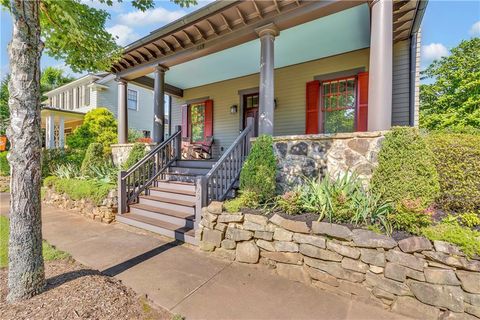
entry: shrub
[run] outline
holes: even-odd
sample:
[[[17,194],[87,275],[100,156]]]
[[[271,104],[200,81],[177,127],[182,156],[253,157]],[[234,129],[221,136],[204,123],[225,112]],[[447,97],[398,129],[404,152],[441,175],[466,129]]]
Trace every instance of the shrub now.
[[[80,177],[80,173],[79,169],[75,165],[67,163],[68,164],[62,164],[57,167],[53,172],[54,176],[61,178],[68,178],[68,179]]]
[[[239,196],[233,199],[224,202],[224,206],[227,211],[228,212],[233,213],[238,212],[243,208],[250,208],[254,209],[259,207],[259,201],[258,196],[255,192],[247,191],[242,191]]]
[[[265,202],[271,199],[275,196],[276,186],[276,160],[273,149],[273,140],[271,136],[263,135],[256,139],[242,169],[240,176],[240,189],[244,191],[250,191],[256,193],[260,202]]]
[[[127,160],[122,164],[122,168],[123,170],[127,170],[135,164],[144,157],[146,153],[145,149],[145,145],[141,143],[135,143],[129,153]]]
[[[276,205],[277,205],[279,209],[288,214],[292,214],[292,215],[301,213],[302,211],[302,207],[301,194],[300,190],[292,190],[294,191],[289,191],[280,196],[277,197],[276,201]]]
[[[103,151],[103,146],[99,143],[93,143],[88,146],[85,157],[82,163],[80,172],[84,176],[92,176],[91,168],[95,166],[100,166],[105,163],[105,159]]]
[[[402,230],[417,235],[421,233],[421,229],[428,226],[432,224],[432,219],[430,210],[425,210],[421,204],[420,200],[403,200],[398,203],[395,208],[395,212],[388,214],[388,219],[392,225],[395,230]]]
[[[45,149],[42,153],[42,160],[41,158],[42,166],[42,177],[46,177],[52,175],[59,166],[67,164],[71,165],[75,167],[79,170],[85,156],[85,151],[76,149]]]
[[[54,188],[55,191],[59,193],[64,193],[68,195],[71,199],[75,200],[88,199],[99,206],[106,197],[111,189],[115,187],[114,185],[96,180],[90,180],[68,179],[51,176],[44,179],[44,187]]]
[[[480,210],[480,135],[467,134],[437,133],[433,133],[428,136],[427,141],[428,146],[432,151],[439,176],[440,188],[440,194],[437,199],[437,203],[440,208],[447,211],[476,211]]]
[[[3,176],[9,176],[10,174],[10,167],[7,157],[8,152],[6,151],[2,151],[4,152],[0,152],[0,175]]]
[[[371,187],[374,193],[381,194],[383,199],[392,201],[396,204],[403,200],[419,200],[422,206],[426,208],[433,202],[439,192],[438,174],[434,162],[432,153],[426,146],[424,139],[419,133],[418,129],[407,127],[396,127],[386,134],[380,151],[378,157],[378,166],[374,171],[371,182]]]
[[[470,213],[464,213],[459,215],[460,220],[462,224],[466,226],[471,228],[475,227],[480,226],[480,216],[477,214],[473,212],[468,212]]]
[[[461,227],[458,223],[449,224],[441,223],[434,226],[430,226],[422,229],[422,234],[426,237],[431,240],[436,240],[445,241],[456,245],[467,255],[471,257],[476,254],[480,254],[480,232],[465,227]]]

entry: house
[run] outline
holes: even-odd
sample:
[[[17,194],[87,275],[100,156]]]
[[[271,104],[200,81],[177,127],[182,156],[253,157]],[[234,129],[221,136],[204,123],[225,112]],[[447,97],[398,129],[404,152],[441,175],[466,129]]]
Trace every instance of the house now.
[[[301,140],[322,139],[319,135],[354,132],[378,132],[399,125],[417,126],[418,122],[420,27],[427,0],[324,1],[267,0],[263,1],[216,1],[174,22],[154,31],[125,48],[122,58],[111,70],[119,80],[118,114],[127,114],[127,88],[153,72],[154,78],[151,87],[154,91],[154,118],[161,118],[165,113],[160,107],[166,92],[172,97],[170,121],[174,129],[169,139],[163,140],[161,123],[156,122],[153,129],[153,139],[161,144],[155,149],[160,160],[154,160],[155,153],[121,176],[119,221],[193,242],[192,230],[200,221],[200,208],[212,200],[223,199],[234,186],[249,148],[250,136],[265,134]],[[182,150],[212,141],[212,161],[182,159]],[[128,123],[125,116],[119,116],[119,143],[126,142]],[[190,175],[192,186],[174,182]],[[154,163],[155,168],[147,178],[141,178],[143,172]],[[165,154],[167,147],[176,151]]]
[[[62,148],[65,146],[66,136],[72,133],[78,126],[82,124],[84,116],[88,111],[100,107],[104,107],[110,110],[116,117],[117,113],[117,87],[114,74],[105,73],[88,74],[82,77],[46,93],[47,100],[43,102],[41,114],[42,118],[42,126],[45,130],[45,147],[49,149],[54,148]],[[153,123],[151,120],[153,117],[153,91],[140,83],[136,84],[132,83],[128,90],[128,103],[127,103],[129,122],[129,128],[136,130],[141,131],[144,137],[150,137],[152,131]],[[167,112],[168,114],[168,108],[169,100],[167,99]]]

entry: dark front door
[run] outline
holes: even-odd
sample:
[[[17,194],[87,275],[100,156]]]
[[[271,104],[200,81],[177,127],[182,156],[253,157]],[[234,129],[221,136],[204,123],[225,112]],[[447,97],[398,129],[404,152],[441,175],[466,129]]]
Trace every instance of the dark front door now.
[[[257,93],[252,93],[254,94],[249,94],[243,95],[243,127],[244,129],[247,125],[247,118],[254,118],[254,136],[258,136],[258,122],[259,100],[259,94]]]

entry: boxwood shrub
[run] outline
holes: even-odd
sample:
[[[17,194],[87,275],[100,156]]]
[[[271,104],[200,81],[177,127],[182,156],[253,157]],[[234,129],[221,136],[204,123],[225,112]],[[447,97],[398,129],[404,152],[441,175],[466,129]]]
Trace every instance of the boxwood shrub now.
[[[426,207],[432,203],[439,193],[439,188],[438,175],[432,152],[428,149],[424,139],[416,128],[406,127],[394,127],[391,131],[386,134],[380,151],[378,157],[378,166],[375,170],[372,177],[371,184],[372,190],[376,193],[380,193],[384,199],[392,201],[396,204],[403,200],[419,200],[422,206]]]
[[[103,165],[105,163],[105,159],[103,151],[103,145],[99,143],[91,143],[88,147],[86,154],[81,166],[81,174],[84,176],[91,176],[93,175],[92,171],[92,167],[99,166]]]
[[[145,156],[146,152],[145,149],[145,145],[142,143],[135,143],[129,153],[127,160],[122,164],[122,168],[123,170],[127,170],[134,165]]]
[[[461,212],[480,210],[480,135],[435,132],[428,135],[426,140],[429,148],[433,153],[436,166],[439,176],[440,188],[441,192],[436,201],[437,205],[443,210]]]
[[[0,152],[0,176],[9,176],[10,174],[10,168],[9,163],[7,159],[7,156],[8,152],[6,151],[2,151],[4,152]]]
[[[44,179],[44,186],[47,187],[52,188],[58,193],[64,193],[69,196],[73,200],[79,200],[84,199],[89,200],[99,206],[107,196],[110,190],[115,189],[115,185],[95,180],[87,180],[73,179],[59,178],[54,176],[50,176]]]

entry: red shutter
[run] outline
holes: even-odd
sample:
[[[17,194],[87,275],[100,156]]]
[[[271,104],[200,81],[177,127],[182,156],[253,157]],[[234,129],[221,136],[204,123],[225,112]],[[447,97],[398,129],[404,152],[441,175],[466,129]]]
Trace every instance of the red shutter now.
[[[357,89],[357,126],[356,131],[368,131],[368,87],[369,77],[368,72],[363,72],[358,74]]]
[[[207,138],[205,137],[213,136],[213,100],[209,99],[204,102],[205,107],[204,124],[205,124],[204,131],[204,137]]]
[[[181,132],[182,138],[188,137],[188,131],[189,133],[188,124],[188,104],[187,106],[186,104],[181,106],[182,114],[182,121],[181,125],[182,133]]]
[[[315,134],[319,133],[319,105],[320,83],[318,80],[307,82],[306,87],[306,134]]]

